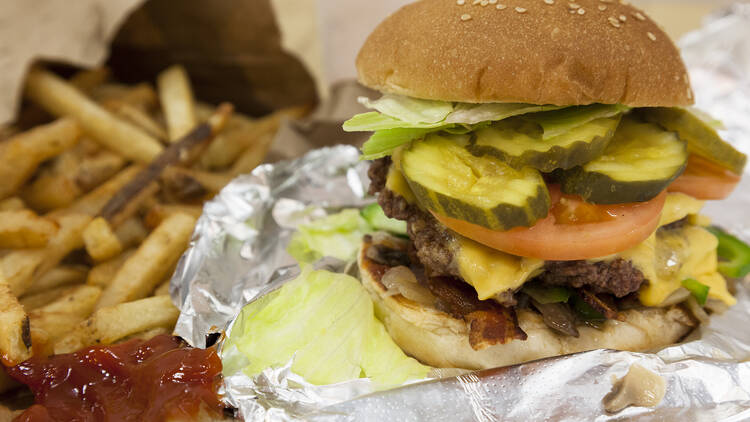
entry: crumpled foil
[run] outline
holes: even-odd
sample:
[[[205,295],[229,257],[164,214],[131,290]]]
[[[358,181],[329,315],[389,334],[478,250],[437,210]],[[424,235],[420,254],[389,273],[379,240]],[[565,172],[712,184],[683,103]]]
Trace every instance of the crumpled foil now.
[[[290,371],[291,362],[280,368],[270,368],[252,379],[241,373],[227,376],[221,392],[226,403],[237,408],[239,416],[246,420],[379,421],[431,421],[628,420],[733,421],[750,420],[750,333],[750,286],[740,282],[737,293],[738,304],[720,316],[716,315],[686,342],[650,353],[598,350],[446,378],[429,380],[375,393],[367,378],[326,386],[314,386]],[[312,151],[296,161],[260,166],[252,174],[238,178],[207,204],[196,228],[192,245],[180,261],[171,284],[171,294],[182,310],[175,332],[194,346],[204,347],[208,334],[231,330],[231,323],[243,305],[292,279],[299,271],[284,250],[296,226],[344,207],[360,207],[373,200],[365,195],[369,183],[366,175],[367,163],[360,162],[355,147],[340,146]],[[750,53],[750,6],[739,4],[711,18],[702,30],[686,35],[681,44],[698,102],[698,107],[721,118],[727,127],[723,134],[745,152],[750,152]],[[602,401],[617,378],[622,378],[634,362],[663,377],[667,386],[665,396],[656,407],[629,407],[615,414],[607,414]],[[750,206],[750,180],[747,176],[729,199],[709,204],[703,211],[724,227],[750,242],[750,220],[745,216]],[[334,270],[343,270],[341,262],[329,261],[318,264]]]

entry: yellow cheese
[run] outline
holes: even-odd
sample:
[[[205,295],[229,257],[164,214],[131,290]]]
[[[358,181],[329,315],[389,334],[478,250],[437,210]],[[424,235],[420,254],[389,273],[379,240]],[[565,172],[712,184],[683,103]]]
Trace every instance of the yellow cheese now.
[[[408,203],[415,203],[416,199],[400,170],[399,171],[395,165],[390,167],[387,176],[385,187],[392,192],[404,198]]]
[[[678,221],[687,216],[697,214],[703,207],[706,201],[702,201],[682,193],[669,193],[667,196],[659,224],[661,226],[669,224],[673,222]]]
[[[615,256],[629,261],[643,273],[648,282],[641,289],[639,294],[640,300],[645,306],[659,306],[676,290],[683,286],[681,282],[687,278],[693,278],[710,287],[708,295],[731,306],[736,302],[727,289],[725,280],[717,271],[717,257],[716,252],[717,238],[700,226],[688,226],[681,229],[658,232],[639,245]]]
[[[460,237],[459,242],[458,264],[461,276],[464,280],[473,286],[477,292],[479,300],[484,300],[511,289],[516,290],[527,280],[534,277],[540,273],[544,264],[543,260],[519,257],[501,252],[478,243],[466,238]]]

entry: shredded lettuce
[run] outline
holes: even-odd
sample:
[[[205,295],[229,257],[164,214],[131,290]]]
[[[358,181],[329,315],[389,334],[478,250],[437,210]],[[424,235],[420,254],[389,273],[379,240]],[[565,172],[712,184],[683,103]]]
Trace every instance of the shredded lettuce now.
[[[354,259],[362,241],[364,235],[379,230],[383,230],[398,234],[406,234],[406,222],[387,218],[378,204],[372,204],[361,211],[357,209],[346,209],[338,213],[301,225],[293,236],[287,248],[287,252],[296,260],[302,264],[312,263],[325,256],[337,258],[345,261]]]
[[[529,113],[560,109],[564,107],[547,105],[542,106],[520,103],[492,103],[476,104],[460,103],[455,106],[455,110],[446,118],[446,123],[469,124],[475,124],[484,122],[499,121],[512,117]]]
[[[300,263],[311,263],[325,256],[333,257],[344,260],[350,260],[354,258],[362,240],[363,235],[374,230],[361,215],[358,209],[346,209],[342,211],[300,226],[292,238],[287,248],[287,252]]]
[[[430,369],[404,354],[386,332],[381,322],[375,318],[373,303],[359,281],[348,275],[312,270],[308,267],[295,279],[285,284],[279,289],[244,307],[237,319],[225,347],[223,358],[225,376],[231,375],[240,369],[251,378],[270,367],[279,367],[293,360],[291,370],[317,385],[332,384],[362,377],[371,378],[379,388],[401,384],[407,380],[424,378]]]
[[[359,102],[369,108],[376,110],[381,113],[412,124],[431,124],[441,122],[453,111],[453,107],[452,103],[441,101],[424,100],[405,96],[386,94],[379,99],[374,101],[364,97],[357,98]]]
[[[528,116],[525,118],[540,125],[544,131],[543,136],[544,140],[556,137],[596,119],[611,117],[629,110],[627,106],[617,104],[613,105],[601,104],[591,104],[593,105],[568,107],[564,109],[540,113]]]

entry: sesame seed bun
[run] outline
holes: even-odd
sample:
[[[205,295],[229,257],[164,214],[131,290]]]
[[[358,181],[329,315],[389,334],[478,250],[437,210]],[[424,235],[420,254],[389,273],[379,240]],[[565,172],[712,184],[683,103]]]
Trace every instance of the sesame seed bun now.
[[[361,84],[380,91],[426,99],[475,103],[496,102],[519,102],[536,104],[581,105],[594,103],[623,104],[634,107],[655,106],[685,106],[693,103],[693,96],[684,64],[676,47],[658,25],[636,8],[613,0],[576,0],[575,4],[567,0],[422,0],[402,8],[382,22],[369,37],[359,53],[356,63]]]
[[[434,308],[425,306],[398,295],[388,295],[386,290],[362,263],[364,258],[364,246],[359,254],[360,276],[363,285],[373,299],[377,315],[395,342],[408,354],[426,364],[440,368],[484,369],[516,364],[538,359],[603,348],[634,351],[644,351],[663,347],[675,343],[691,331],[691,317],[681,307],[632,309],[620,312],[621,320],[606,320],[600,329],[584,326],[578,326],[579,337],[564,336],[553,331],[544,322],[540,315],[527,309],[517,309],[518,324],[529,337],[525,340],[515,340],[505,344],[497,344],[481,350],[474,350],[469,344],[469,326],[464,320],[455,318]]]

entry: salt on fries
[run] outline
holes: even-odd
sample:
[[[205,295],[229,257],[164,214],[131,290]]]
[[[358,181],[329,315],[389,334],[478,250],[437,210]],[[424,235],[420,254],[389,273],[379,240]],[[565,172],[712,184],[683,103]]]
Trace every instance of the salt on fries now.
[[[187,246],[204,201],[216,194],[237,174],[248,172],[263,161],[282,119],[302,117],[310,107],[292,107],[255,119],[234,112],[230,104],[211,106],[195,101],[188,76],[181,66],[173,66],[156,77],[156,90],[151,84],[126,85],[110,82],[107,69],[83,71],[66,80],[41,67],[32,68],[26,80],[25,95],[32,105],[27,118],[19,118],[19,125],[4,125],[0,133],[0,236],[0,357],[5,365],[14,365],[36,354],[66,353],[97,344],[110,344],[132,338],[147,338],[172,331],[179,313],[169,297],[169,279],[178,260]],[[18,387],[0,368],[0,393]],[[20,122],[38,122],[32,128]]]

